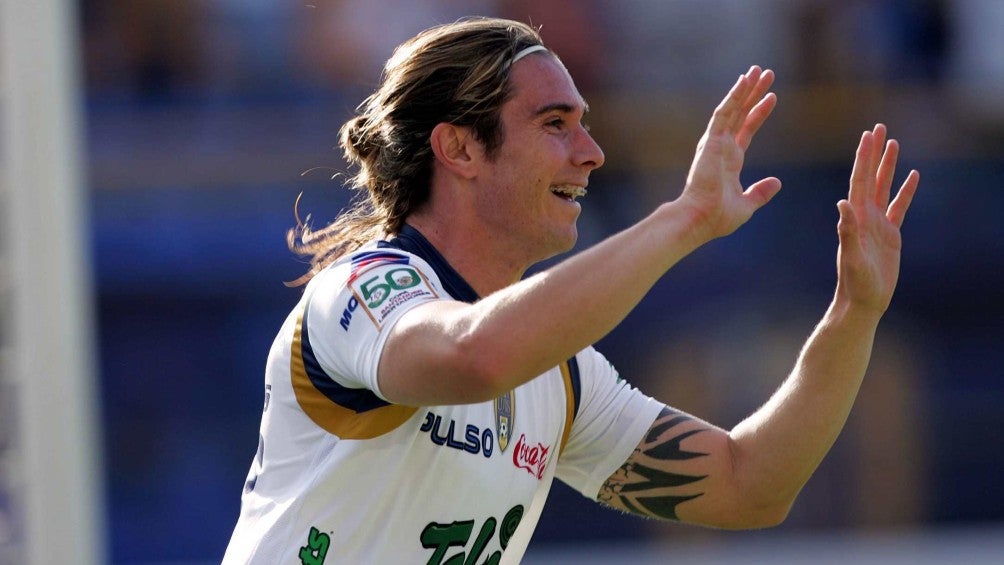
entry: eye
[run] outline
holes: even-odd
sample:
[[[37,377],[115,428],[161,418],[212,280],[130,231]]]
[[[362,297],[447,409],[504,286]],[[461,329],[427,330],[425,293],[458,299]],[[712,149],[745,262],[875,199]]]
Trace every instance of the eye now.
[[[546,126],[558,129],[561,129],[564,125],[564,119],[560,117],[556,117],[544,123]]]

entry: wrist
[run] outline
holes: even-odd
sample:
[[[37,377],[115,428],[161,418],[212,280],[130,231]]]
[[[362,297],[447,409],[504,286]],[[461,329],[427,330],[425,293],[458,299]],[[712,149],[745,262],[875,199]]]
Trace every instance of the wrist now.
[[[884,314],[885,308],[863,304],[847,297],[838,286],[836,293],[826,316],[836,321],[864,327],[876,327]]]
[[[716,238],[712,233],[710,217],[706,211],[682,197],[673,201],[662,204],[656,211],[663,225],[673,226],[674,236],[691,251]]]

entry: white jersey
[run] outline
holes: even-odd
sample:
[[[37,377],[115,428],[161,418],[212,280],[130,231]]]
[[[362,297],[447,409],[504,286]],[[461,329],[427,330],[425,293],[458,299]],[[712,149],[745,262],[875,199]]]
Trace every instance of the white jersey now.
[[[297,307],[285,321],[269,353],[259,446],[244,489],[239,519],[223,563],[297,564],[352,563],[498,563],[519,523],[532,530],[538,516],[527,512],[538,489],[548,489],[552,474],[593,500],[606,479],[626,461],[663,406],[625,383],[606,360],[591,347],[496,400],[467,405],[411,407],[389,403],[378,388],[377,367],[390,328],[408,309],[432,299],[475,301],[478,296],[417,231],[408,226],[390,242],[377,242],[340,260],[314,277]],[[506,562],[517,562],[520,556],[509,553]],[[544,471],[553,461],[557,466],[551,474]]]

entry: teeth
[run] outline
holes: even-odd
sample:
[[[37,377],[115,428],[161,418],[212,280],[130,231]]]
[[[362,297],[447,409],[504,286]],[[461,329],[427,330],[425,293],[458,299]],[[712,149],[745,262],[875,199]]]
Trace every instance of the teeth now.
[[[574,200],[576,198],[583,197],[588,193],[585,187],[573,185],[562,185],[551,187],[551,191],[557,195],[568,197]]]

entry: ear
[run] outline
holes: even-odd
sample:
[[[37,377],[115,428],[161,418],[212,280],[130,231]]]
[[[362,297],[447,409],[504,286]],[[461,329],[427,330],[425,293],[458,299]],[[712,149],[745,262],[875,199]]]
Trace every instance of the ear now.
[[[439,123],[433,129],[430,136],[431,147],[438,163],[452,173],[466,179],[470,179],[476,177],[478,165],[482,154],[481,146],[469,128],[446,123]]]

